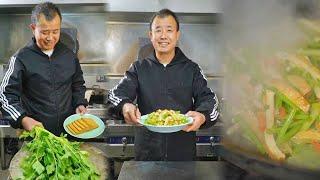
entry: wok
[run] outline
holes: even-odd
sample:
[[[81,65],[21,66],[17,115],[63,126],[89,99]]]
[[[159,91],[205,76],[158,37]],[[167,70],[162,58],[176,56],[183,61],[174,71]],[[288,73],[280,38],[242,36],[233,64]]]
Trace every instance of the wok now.
[[[278,179],[289,179],[296,180],[306,179],[311,180],[320,178],[320,171],[304,168],[298,167],[283,163],[274,161],[255,152],[249,150],[237,145],[230,143],[229,139],[224,139],[222,145],[223,146],[218,146],[214,148],[216,152],[215,153],[223,159],[235,165],[248,172],[252,172],[266,177]]]

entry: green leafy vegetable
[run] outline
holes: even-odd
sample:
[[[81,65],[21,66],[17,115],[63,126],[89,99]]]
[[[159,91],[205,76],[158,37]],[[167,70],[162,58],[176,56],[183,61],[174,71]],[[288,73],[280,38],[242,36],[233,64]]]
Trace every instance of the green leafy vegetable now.
[[[99,179],[99,174],[96,169],[88,159],[88,153],[80,150],[80,142],[69,142],[64,136],[58,137],[54,135],[48,131],[40,127],[35,127],[31,132],[24,131],[20,138],[26,138],[30,137],[33,139],[24,146],[24,148],[28,153],[27,157],[23,159],[20,165],[23,171],[23,179],[42,179],[46,180],[49,179],[60,180],[67,179],[65,180],[79,179],[83,179],[94,180]]]

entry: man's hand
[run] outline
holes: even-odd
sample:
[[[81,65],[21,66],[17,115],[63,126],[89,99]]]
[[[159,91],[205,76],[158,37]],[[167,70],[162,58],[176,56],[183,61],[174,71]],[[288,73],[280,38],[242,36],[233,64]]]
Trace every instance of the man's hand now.
[[[79,114],[81,114],[82,115],[86,113],[87,111],[86,107],[82,105],[79,105],[76,109],[76,113]]]
[[[43,124],[40,122],[30,117],[26,116],[22,119],[22,125],[25,130],[30,131],[31,131],[34,126],[38,126],[43,127]]]
[[[205,121],[205,116],[201,113],[194,111],[190,111],[185,115],[192,117],[194,121],[192,121],[194,122],[183,129],[183,130],[187,132],[193,131],[197,131],[200,127]]]
[[[122,109],[122,111],[124,118],[126,122],[126,123],[131,124],[137,124],[139,119],[140,119],[141,115],[140,111],[139,110],[134,104],[130,103],[125,103]]]

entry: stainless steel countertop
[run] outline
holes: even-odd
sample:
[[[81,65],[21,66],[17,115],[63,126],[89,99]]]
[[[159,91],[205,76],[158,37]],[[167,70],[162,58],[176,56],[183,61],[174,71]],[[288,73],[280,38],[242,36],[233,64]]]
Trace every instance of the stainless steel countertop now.
[[[181,162],[183,161],[178,162],[168,161],[125,161],[122,167],[119,175],[118,180],[181,180],[216,180],[225,179],[224,170],[226,163],[221,161],[189,161]]]

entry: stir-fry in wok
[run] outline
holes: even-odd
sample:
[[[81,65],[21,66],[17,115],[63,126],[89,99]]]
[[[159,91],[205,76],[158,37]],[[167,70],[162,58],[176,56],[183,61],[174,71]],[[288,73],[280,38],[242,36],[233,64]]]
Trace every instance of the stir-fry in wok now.
[[[149,114],[147,119],[144,124],[159,126],[169,126],[185,124],[188,122],[186,116],[182,114],[181,115],[179,111],[168,110],[164,109],[166,110],[158,110],[154,112]]]
[[[248,49],[244,49],[230,50],[229,57],[232,63],[229,70],[231,79],[231,89],[234,89],[233,96],[231,99],[235,102],[230,103],[227,110],[230,115],[232,122],[226,132],[227,135],[236,142],[246,143],[255,149],[259,152],[268,156],[272,159],[309,167],[319,168],[320,162],[320,122],[320,26],[314,26],[319,29],[319,33],[309,37],[310,40],[299,49],[295,51],[291,50],[287,52],[283,51],[269,54],[267,58],[261,57]],[[301,22],[313,23],[306,20]],[[262,61],[263,58],[267,59]]]

